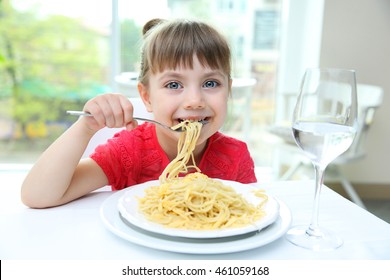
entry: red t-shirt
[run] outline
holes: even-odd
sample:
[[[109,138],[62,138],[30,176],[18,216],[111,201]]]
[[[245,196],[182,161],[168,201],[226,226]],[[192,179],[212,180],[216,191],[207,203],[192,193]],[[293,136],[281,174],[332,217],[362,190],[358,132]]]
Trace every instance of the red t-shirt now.
[[[122,130],[106,143],[97,147],[91,157],[94,161],[95,160],[105,173],[113,190],[119,190],[137,184],[152,180],[157,180],[165,168],[170,162],[167,156],[158,143],[154,124],[144,123],[132,131]],[[202,172],[211,178],[216,178],[235,181],[243,183],[252,183],[257,181],[254,172],[254,163],[249,153],[247,146],[244,142],[240,141],[217,132],[209,140],[207,148],[198,167]]]

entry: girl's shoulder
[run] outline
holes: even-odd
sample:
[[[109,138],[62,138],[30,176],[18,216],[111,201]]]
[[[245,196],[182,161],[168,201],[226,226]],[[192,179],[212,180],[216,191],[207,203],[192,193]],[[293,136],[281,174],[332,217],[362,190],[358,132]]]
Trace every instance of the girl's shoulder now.
[[[159,146],[156,134],[154,125],[149,123],[143,123],[134,129],[129,131],[125,129],[118,132],[110,139],[109,139],[105,145],[103,145],[113,152],[121,153],[121,157],[126,157],[137,158],[137,160],[143,157],[144,153],[153,150],[157,150]]]
[[[219,132],[210,137],[208,148],[206,149],[204,157],[212,161],[219,161],[217,162],[223,161],[225,165],[234,165],[241,161],[242,159],[251,157],[246,143],[238,139],[231,137]]]
[[[130,131],[124,129],[115,134],[113,138],[117,138],[119,140],[127,142],[130,140],[135,140],[136,142],[140,141],[142,142],[146,140],[156,139],[155,138],[154,125],[149,123],[143,123],[134,129]]]
[[[224,149],[228,147],[228,149],[233,148],[234,151],[236,148],[243,149],[247,149],[247,145],[245,142],[233,137],[224,134],[220,132],[216,132],[215,134],[210,137],[210,147],[212,144],[212,146],[224,148]]]
[[[238,139],[231,137],[217,131],[210,139],[208,147],[202,159],[200,168],[204,173],[210,177],[241,182],[242,183],[247,183],[256,182],[256,178],[254,174],[254,162],[251,156],[246,143]]]

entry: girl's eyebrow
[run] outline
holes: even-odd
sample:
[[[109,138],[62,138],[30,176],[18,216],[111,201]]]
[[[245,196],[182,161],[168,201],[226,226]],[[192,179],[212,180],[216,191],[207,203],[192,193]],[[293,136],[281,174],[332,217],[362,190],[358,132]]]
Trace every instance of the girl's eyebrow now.
[[[204,77],[216,76],[220,76],[220,78],[223,78],[227,76],[225,73],[220,70],[212,70],[209,72],[205,73]]]
[[[183,78],[185,75],[180,72],[182,71],[177,71],[171,70],[173,71],[166,71],[162,73],[158,80],[163,80],[168,78],[173,79],[177,78],[178,79]],[[227,76],[226,74],[219,70],[211,70],[209,71],[205,71],[205,73],[201,76],[204,78],[206,78],[214,76],[218,76],[221,78],[223,78]]]
[[[183,77],[183,75],[176,71],[166,71],[161,74],[161,76],[157,79],[161,81],[162,80],[169,78],[171,79],[172,78],[178,78],[178,79]]]

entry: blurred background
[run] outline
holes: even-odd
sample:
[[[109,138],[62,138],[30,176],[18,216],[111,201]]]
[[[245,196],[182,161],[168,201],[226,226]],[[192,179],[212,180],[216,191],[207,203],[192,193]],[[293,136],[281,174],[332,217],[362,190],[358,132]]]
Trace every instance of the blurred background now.
[[[66,115],[65,110],[79,110],[87,100],[96,95],[107,92],[122,92],[131,97],[138,95],[135,89],[140,57],[141,30],[144,23],[152,18],[192,18],[206,21],[214,26],[226,36],[232,48],[233,56],[233,92],[229,107],[229,116],[223,130],[228,134],[246,141],[261,175],[258,179],[262,182],[282,179],[303,156],[289,142],[290,131],[275,131],[275,127],[288,126],[290,115],[285,100],[286,95],[293,96],[298,94],[301,79],[306,67],[326,67],[356,69],[357,83],[373,85],[383,90],[383,98],[372,116],[368,135],[365,144],[365,155],[358,160],[344,163],[340,168],[345,179],[351,182],[358,195],[369,205],[373,201],[382,201],[379,212],[389,211],[390,189],[389,154],[390,132],[386,121],[390,116],[388,93],[390,89],[390,0],[214,0],[147,0],[139,1],[117,0],[85,1],[35,0],[0,0],[0,170],[28,169],[45,149],[73,122],[75,118]],[[289,180],[313,179],[313,171],[311,167],[290,174]],[[337,191],[348,197],[340,182],[328,183]]]

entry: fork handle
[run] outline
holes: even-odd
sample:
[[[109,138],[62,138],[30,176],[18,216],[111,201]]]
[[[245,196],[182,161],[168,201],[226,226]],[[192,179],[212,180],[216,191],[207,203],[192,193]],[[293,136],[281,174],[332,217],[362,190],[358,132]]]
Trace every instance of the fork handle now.
[[[84,111],[66,111],[67,114],[75,116],[93,116],[92,114]],[[157,123],[156,121],[149,119],[138,117],[133,117],[133,119],[143,121]]]
[[[84,111],[66,111],[67,114],[75,116],[85,116],[90,117],[88,116],[93,116],[92,114]],[[149,122],[164,126],[165,127],[169,128],[169,127],[162,124],[156,121],[149,119],[138,117],[133,117],[133,119],[141,121]]]
[[[89,112],[79,111],[66,111],[67,114],[75,116],[92,116],[92,114],[88,113]]]
[[[151,119],[149,119],[138,117],[134,117],[132,118],[136,120],[143,121],[153,123],[161,126],[165,128],[169,129],[173,131],[179,132],[183,131],[181,129],[177,129],[175,130],[168,126]],[[84,111],[66,111],[68,115],[69,114],[75,116],[84,116],[88,117],[93,116],[92,114]]]

